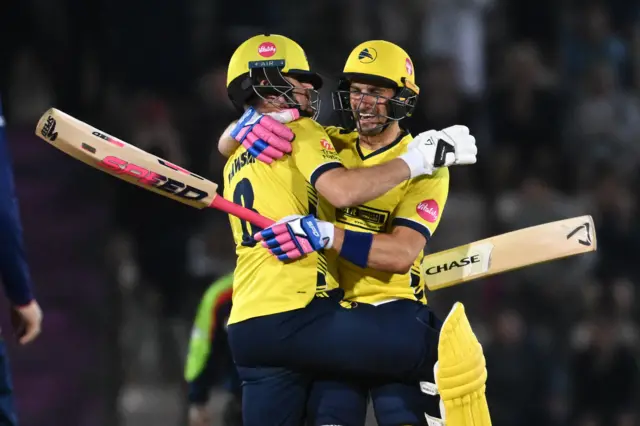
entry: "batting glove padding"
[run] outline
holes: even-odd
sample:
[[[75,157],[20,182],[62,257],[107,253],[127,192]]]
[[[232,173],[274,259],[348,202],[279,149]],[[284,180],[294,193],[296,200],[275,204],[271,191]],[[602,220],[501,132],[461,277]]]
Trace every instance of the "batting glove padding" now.
[[[332,247],[334,232],[334,225],[328,222],[317,220],[314,216],[310,215],[305,216],[295,215],[286,218],[266,229],[254,235],[255,241],[261,241],[262,246],[266,248],[275,256],[282,261],[297,259],[306,254]]]
[[[439,131],[432,130],[421,133],[409,143],[407,152],[398,158],[405,160],[411,171],[411,177],[433,174],[438,168],[456,165],[467,165],[476,163],[477,149],[475,137],[470,134],[468,127],[459,125],[455,125]]]
[[[264,115],[259,113],[252,107],[247,109],[230,133],[235,140],[241,143],[250,154],[258,160],[268,164],[272,163],[274,159],[278,159],[291,152],[291,143],[295,136],[293,132],[288,127],[283,124],[295,120],[300,117],[298,109],[289,109]]]

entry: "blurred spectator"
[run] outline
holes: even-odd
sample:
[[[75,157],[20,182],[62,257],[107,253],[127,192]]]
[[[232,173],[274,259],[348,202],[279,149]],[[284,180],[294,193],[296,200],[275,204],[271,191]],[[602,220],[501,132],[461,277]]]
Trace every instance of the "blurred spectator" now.
[[[515,309],[503,309],[496,316],[493,341],[485,345],[485,351],[489,376],[487,384],[487,396],[492,418],[492,424],[496,426],[523,426],[548,424],[548,411],[547,402],[553,364],[549,362],[532,341],[523,318]]]
[[[482,133],[478,117],[479,109],[477,103],[464,94],[455,77],[458,62],[451,56],[434,56],[425,61],[424,67],[419,74],[418,81],[421,91],[416,112],[410,123],[412,127],[420,125],[420,131],[428,129],[439,129],[462,123],[473,129],[474,134]]]
[[[453,77],[460,90],[468,96],[479,97],[485,89],[485,53],[484,49],[485,31],[484,12],[492,4],[494,0],[461,0],[457,1],[441,0],[432,0],[427,2],[428,6],[422,33],[423,51],[428,56],[447,55],[457,60],[458,66],[454,71]]]
[[[398,44],[410,53],[416,50],[419,46],[416,35],[423,26],[424,11],[429,7],[429,1],[413,0],[407,0],[403,2],[402,7],[398,7],[398,3],[394,0],[357,0],[339,1],[333,0],[333,7],[327,7],[332,13],[331,19],[335,19],[335,10],[341,6],[345,6],[344,33],[347,37],[347,44],[354,46],[368,39],[384,39]]]
[[[567,155],[575,155],[582,165],[581,170],[582,179],[597,175],[596,169],[598,161],[608,163],[625,173],[630,173],[637,166],[640,155],[640,104],[637,98],[621,90],[612,66],[606,62],[598,62],[591,66],[585,79],[584,91],[579,95],[571,119],[568,123],[569,129],[566,149]]]
[[[219,136],[230,123],[240,116],[229,99],[226,89],[226,66],[221,65],[213,68],[202,76],[197,87],[199,97],[198,102],[195,106],[196,110],[192,112],[189,122],[190,157],[194,163],[194,170],[198,170],[203,174],[213,173],[212,178],[217,179],[223,168],[226,160],[218,151],[217,144]]]
[[[640,23],[636,23],[630,30],[631,35],[630,38],[630,58],[631,62],[630,67],[630,76],[631,92],[638,96],[640,88]]]
[[[637,2],[625,0],[608,0],[607,3],[609,7],[611,18],[612,26],[620,31],[621,35],[626,37],[629,36],[633,26],[637,25],[640,19],[640,6]]]
[[[498,199],[495,208],[496,217],[502,225],[504,230],[512,230],[579,215],[582,209],[576,200],[556,190],[551,184],[550,176],[545,176],[545,172],[530,172],[526,176],[517,190],[503,193]]]
[[[634,312],[636,301],[636,290],[631,280],[625,277],[619,277],[612,282],[611,287],[612,298],[613,298],[618,318],[626,320],[633,319]],[[632,343],[636,341],[636,337],[633,333],[625,337]]]
[[[550,59],[555,58],[556,54],[561,21],[561,14],[558,13],[559,5],[555,0],[539,0],[535,2],[511,1],[503,2],[505,9],[505,23],[508,27],[509,36],[513,40],[517,42],[529,41],[538,46],[546,59]]]
[[[476,138],[480,150],[488,148],[490,143],[489,133],[481,103],[467,95],[463,92],[455,76],[458,62],[451,56],[433,56],[416,65],[420,69],[417,82],[421,91],[415,114],[408,121],[407,125],[410,131],[414,134],[430,129],[440,129],[459,124],[463,124],[470,128]],[[480,164],[471,170],[466,170],[461,173],[471,172],[472,176],[471,183],[472,189],[483,191],[487,188],[479,184],[485,164]],[[457,188],[460,180],[453,178],[451,182],[452,188]]]
[[[638,386],[638,367],[636,357],[631,348],[623,344],[618,333],[618,323],[608,314],[599,313],[598,316],[587,321],[583,328],[579,328],[574,338],[574,352],[570,360],[573,405],[572,412],[572,424],[579,426],[631,426],[636,422],[634,418]]]
[[[616,35],[611,27],[609,12],[605,2],[581,2],[581,8],[573,17],[573,27],[565,42],[564,50],[564,70],[567,84],[571,86],[573,82],[580,81],[595,63],[604,62],[610,64],[615,80],[624,81],[628,57],[627,47],[625,41]]]
[[[526,307],[527,316],[532,324],[553,328],[555,333],[561,332],[570,320],[571,313],[562,307],[565,300],[570,300],[576,287],[582,285],[593,267],[594,256],[584,255],[583,256],[564,259],[532,266],[512,273],[510,277],[517,280],[518,286],[506,286],[506,290],[517,297]],[[504,193],[496,200],[495,213],[501,232],[509,231],[580,215],[585,213],[578,199],[563,194],[552,187],[550,177],[539,174],[531,173],[523,181],[518,190]],[[553,312],[553,315],[537,315],[536,312]]]
[[[195,213],[190,207],[127,184],[120,184],[116,207],[119,230],[132,243],[134,256],[139,268],[143,292],[150,295],[157,313],[160,353],[162,364],[162,375],[169,378],[179,376],[182,353],[177,340],[184,328],[188,327],[187,323],[182,324],[180,320],[184,308],[187,260],[187,243],[193,222],[188,219]],[[159,157],[188,168],[190,164],[186,160],[180,138],[173,124],[167,107],[164,102],[143,97],[139,102],[130,139],[131,143]]]
[[[561,127],[560,123],[562,103],[557,90],[551,84],[552,80],[540,59],[537,48],[533,44],[523,43],[511,46],[505,56],[505,63],[503,69],[503,77],[499,84],[491,93],[489,99],[491,114],[492,131],[495,147],[493,151],[498,158],[503,157],[503,170],[496,170],[497,185],[501,188],[507,184],[507,180],[516,181],[523,176],[517,174],[522,170],[519,165],[539,166],[545,162],[550,162],[548,169],[558,170],[563,160],[557,148],[561,140]]]
[[[591,196],[591,211],[594,217],[597,231],[599,248],[597,273],[601,280],[608,280],[626,276],[631,277],[637,282],[640,277],[636,265],[636,254],[640,249],[640,229],[638,221],[635,215],[636,209],[630,188],[615,169],[599,173],[597,180],[594,184]]]
[[[30,128],[53,103],[55,99],[55,94],[40,59],[36,55],[34,51],[29,49],[25,49],[18,54],[16,60],[11,64],[9,86],[7,93],[8,102],[11,106],[10,110],[12,118],[15,124],[22,125],[28,123]]]

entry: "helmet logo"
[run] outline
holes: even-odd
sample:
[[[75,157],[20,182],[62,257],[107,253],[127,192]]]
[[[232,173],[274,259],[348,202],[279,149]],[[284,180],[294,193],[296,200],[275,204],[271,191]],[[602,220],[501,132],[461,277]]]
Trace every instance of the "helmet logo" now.
[[[406,71],[408,75],[412,75],[413,73],[413,66],[411,60],[408,58],[406,58],[405,65]]]
[[[371,63],[375,61],[377,57],[377,51],[373,48],[369,47],[371,48],[366,48],[361,51],[358,55],[358,58],[360,62],[366,64]]]
[[[258,48],[258,53],[260,56],[268,58],[268,57],[272,57],[276,52],[276,47],[274,43],[270,42],[263,42]]]

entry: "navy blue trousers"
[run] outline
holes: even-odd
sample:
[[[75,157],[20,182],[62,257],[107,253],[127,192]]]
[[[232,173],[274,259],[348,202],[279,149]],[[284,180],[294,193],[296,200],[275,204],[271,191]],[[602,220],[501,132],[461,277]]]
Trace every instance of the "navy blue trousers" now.
[[[13,386],[6,344],[5,341],[0,338],[0,426],[17,426],[18,422],[14,403],[13,392]]]
[[[433,367],[437,359],[437,346],[440,323],[428,306],[409,302],[404,309],[390,309],[385,315],[375,306],[363,304],[352,304],[349,308],[340,302],[344,293],[340,290],[332,290],[327,297],[317,297],[305,308],[273,315],[254,318],[228,326],[229,341],[243,386],[243,415],[246,426],[257,425],[292,426],[302,424],[306,409],[306,403],[314,378],[329,374],[341,376],[357,381],[374,380],[413,383],[423,380],[433,381]]]

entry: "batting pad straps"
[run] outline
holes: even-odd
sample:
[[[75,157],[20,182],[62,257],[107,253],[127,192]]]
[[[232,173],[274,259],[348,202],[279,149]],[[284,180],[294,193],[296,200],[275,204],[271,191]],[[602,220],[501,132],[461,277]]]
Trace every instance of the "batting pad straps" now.
[[[340,252],[340,256],[357,266],[363,268],[367,267],[368,258],[373,242],[373,234],[368,233],[345,230],[343,244]]]

